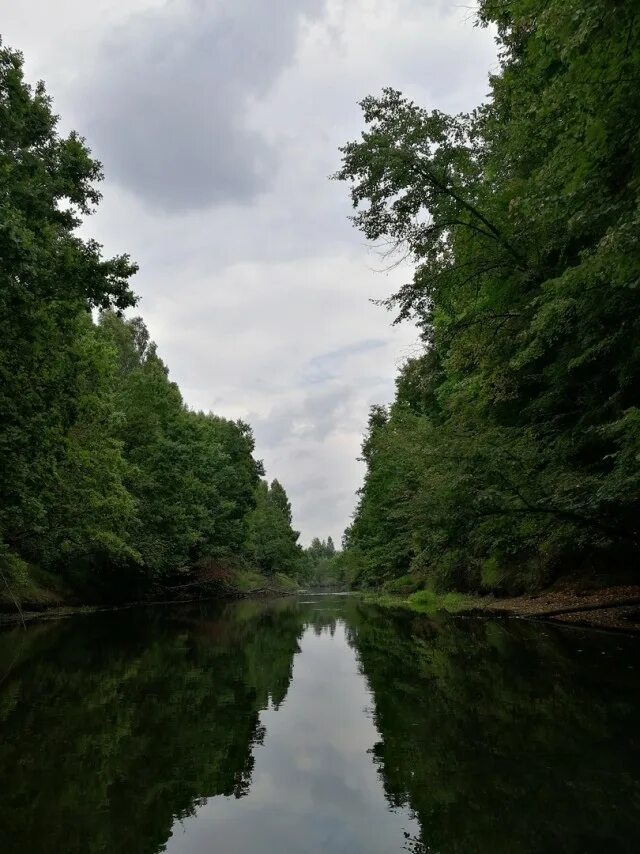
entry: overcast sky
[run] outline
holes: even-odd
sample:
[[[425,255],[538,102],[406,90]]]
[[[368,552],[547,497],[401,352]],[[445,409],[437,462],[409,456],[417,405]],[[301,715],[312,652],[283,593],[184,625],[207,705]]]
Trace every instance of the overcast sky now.
[[[338,146],[358,135],[362,126],[358,100],[390,84],[429,108],[456,111],[471,109],[487,95],[487,75],[496,63],[491,33],[473,26],[472,0],[54,0],[0,0],[3,41],[25,52],[27,78],[45,80],[65,130],[78,129],[105,167],[104,200],[88,227],[109,253],[128,251],[141,267],[133,287],[140,297],[139,310],[189,405],[251,422],[268,477],[280,479],[292,500],[294,520],[305,544],[314,536],[339,538],[352,513],[363,470],[357,458],[370,404],[391,401],[397,367],[417,348],[414,328],[390,326],[391,316],[368,301],[392,292],[411,272],[405,268],[385,272],[385,262],[350,225],[347,187],[327,179],[339,164]]]

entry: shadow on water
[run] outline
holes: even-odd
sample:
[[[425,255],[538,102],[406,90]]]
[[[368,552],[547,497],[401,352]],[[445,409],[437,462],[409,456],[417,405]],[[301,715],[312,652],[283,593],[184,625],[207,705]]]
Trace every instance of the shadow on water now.
[[[463,619],[434,619],[375,608],[353,597],[305,597],[303,601],[242,602],[232,605],[140,610],[78,618],[0,633],[0,848],[2,852],[185,854],[248,852],[396,852],[634,852],[640,849],[639,640],[632,638],[516,623]]]

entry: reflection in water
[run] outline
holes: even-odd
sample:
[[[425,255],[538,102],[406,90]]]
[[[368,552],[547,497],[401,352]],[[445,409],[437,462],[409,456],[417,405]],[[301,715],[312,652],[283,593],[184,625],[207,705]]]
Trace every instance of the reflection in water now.
[[[247,602],[221,607],[140,610],[75,619],[0,633],[0,850],[4,852],[87,852],[197,854],[244,852],[501,852],[634,852],[640,849],[640,748],[638,733],[637,639],[511,623],[470,620],[435,620],[366,607],[354,596],[303,601]]]
[[[246,801],[212,798],[190,819],[178,826],[167,846],[168,854],[210,854],[213,839],[219,852],[291,852],[309,854],[320,852],[392,852],[401,849],[405,832],[418,833],[416,823],[408,817],[408,811],[389,812],[370,754],[378,735],[363,710],[372,703],[363,678],[359,673],[354,654],[347,643],[342,622],[330,629],[308,628],[302,638],[287,700],[279,711],[271,709],[260,717],[267,734],[263,745],[256,750],[250,792]]]
[[[419,817],[426,850],[437,852],[581,852],[637,852],[640,848],[640,744],[638,737],[640,698],[637,681],[639,639],[541,626],[468,619],[439,623],[423,619],[387,615],[386,619],[360,620],[355,641],[375,698],[375,719],[382,736],[374,751],[390,804],[410,804]]]

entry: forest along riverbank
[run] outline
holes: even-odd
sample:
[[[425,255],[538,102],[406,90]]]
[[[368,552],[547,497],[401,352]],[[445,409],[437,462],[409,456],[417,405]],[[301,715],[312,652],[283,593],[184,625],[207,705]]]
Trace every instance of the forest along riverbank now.
[[[406,596],[351,590],[302,589],[294,580],[278,574],[271,578],[247,573],[243,575],[229,576],[224,584],[202,581],[185,584],[181,589],[168,588],[154,598],[109,605],[72,605],[53,602],[35,609],[11,608],[0,610],[0,626],[43,620],[59,619],[79,614],[88,614],[153,606],[177,606],[192,602],[225,603],[239,599],[273,598],[304,595],[318,596],[347,595],[362,598],[365,602],[385,607],[400,608],[421,614],[434,615],[441,613],[470,615],[487,618],[514,618],[546,621],[597,629],[640,633],[640,585],[616,585],[588,591],[570,587],[552,588],[533,594],[502,598],[452,593],[438,594],[428,590],[417,591]]]
[[[501,598],[452,593],[438,594],[428,590],[421,590],[406,596],[378,594],[365,594],[366,600],[383,606],[404,608],[417,613],[430,614],[440,613],[475,615],[488,618],[495,617],[506,617],[548,621],[593,628],[640,633],[640,585],[615,585],[595,590],[583,590],[571,587],[553,588],[533,594]]]
[[[247,592],[270,586],[277,575],[292,581],[306,568],[305,553],[292,526],[292,510],[285,488],[276,478],[266,479],[249,424],[189,408],[141,317],[123,315],[139,301],[130,284],[138,266],[125,253],[105,258],[100,242],[78,228],[100,200],[101,164],[92,157],[82,134],[61,135],[57,114],[43,84],[31,85],[24,77],[24,57],[19,51],[0,43],[0,188],[4,222],[12,225],[0,233],[0,405],[2,477],[0,481],[0,610],[43,610],[183,596],[177,590],[202,585],[202,577],[221,568],[237,578],[217,578],[217,586]]]
[[[528,622],[426,615],[371,605],[358,596],[307,596],[141,609],[6,629],[0,632],[0,779],[11,780],[0,800],[0,848],[3,854],[65,852],[69,854],[138,854],[277,851],[366,851],[371,854],[474,851],[495,854],[538,854],[542,851],[635,853],[640,847],[640,778],[638,638]]]
[[[238,572],[216,573],[217,578],[205,577],[177,586],[158,589],[143,598],[124,602],[83,604],[62,598],[55,591],[41,588],[34,600],[23,605],[8,591],[6,598],[0,600],[0,627],[4,625],[23,624],[37,620],[54,620],[76,615],[120,611],[141,607],[162,606],[177,606],[199,601],[225,603],[244,598],[264,598],[297,595],[303,591],[295,580],[281,574],[268,577],[256,572]]]
[[[399,368],[392,404],[372,406],[362,448],[365,475],[353,519],[345,534],[345,561],[353,583],[374,590],[411,574],[421,576],[428,588],[502,596],[543,589],[559,578],[593,577],[607,584],[637,583],[640,554],[640,286],[640,157],[640,20],[636,3],[568,0],[480,0],[475,22],[494,29],[500,59],[490,78],[486,101],[470,112],[447,114],[389,87],[363,98],[361,132],[342,146],[339,172],[354,208],[353,223],[371,245],[414,267],[381,302],[397,321],[414,321],[422,344]]]

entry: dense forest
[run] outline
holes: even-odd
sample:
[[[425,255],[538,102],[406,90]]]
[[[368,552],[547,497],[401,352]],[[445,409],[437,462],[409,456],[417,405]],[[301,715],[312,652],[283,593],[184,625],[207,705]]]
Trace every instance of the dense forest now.
[[[100,200],[101,168],[79,135],[60,136],[50,100],[42,83],[33,88],[24,81],[22,54],[0,45],[0,187],[3,199],[0,226],[0,460],[0,565],[3,600],[37,601],[43,589],[89,601],[135,597],[192,579],[194,573],[232,564],[272,576],[292,577],[298,573],[304,556],[291,525],[291,509],[282,485],[261,480],[263,465],[253,457],[254,444],[250,426],[187,408],[141,319],[122,315],[137,303],[129,282],[137,267],[126,255],[106,259],[98,242],[79,236],[78,227]]]
[[[424,347],[400,369],[394,403],[372,408],[363,448],[366,476],[352,524],[346,532],[344,561],[355,585],[504,592],[534,589],[566,576],[608,578],[634,571],[640,552],[640,20],[636,4],[617,0],[480,0],[477,23],[497,29],[499,68],[491,78],[488,101],[469,114],[453,115],[427,110],[391,88],[361,102],[366,128],[359,140],[344,145],[338,178],[350,185],[356,227],[385,251],[413,262],[413,277],[384,303],[400,320],[415,321]]]
[[[279,481],[266,482],[249,425],[188,408],[140,318],[131,315],[137,300],[130,283],[137,267],[126,254],[110,258],[79,227],[100,201],[101,168],[78,133],[61,136],[46,88],[25,83],[21,53],[0,45],[0,186],[2,190],[0,297],[0,561],[2,600],[38,598],[40,588],[86,600],[133,598],[234,567],[300,585],[451,589],[503,593],[537,589],[567,575],[627,579],[640,553],[640,159],[640,20],[631,3],[606,0],[481,0],[477,24],[496,28],[500,58],[487,101],[469,114],[450,115],[425,109],[392,88],[362,101],[365,129],[360,139],[344,145],[338,178],[350,186],[356,227],[392,257],[411,261],[412,277],[383,304],[419,330],[422,351],[401,368],[392,405],[372,407],[362,452],[367,474],[340,553],[329,538],[301,548],[286,493]]]

